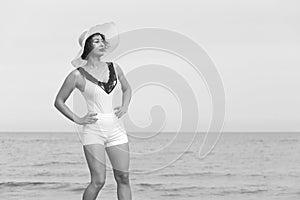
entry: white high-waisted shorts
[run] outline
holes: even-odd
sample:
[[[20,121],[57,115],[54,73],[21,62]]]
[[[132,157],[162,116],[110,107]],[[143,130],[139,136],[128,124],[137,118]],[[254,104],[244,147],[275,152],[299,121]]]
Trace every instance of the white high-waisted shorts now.
[[[106,147],[108,147],[125,143],[129,142],[128,141],[128,137],[125,129],[122,120],[118,118],[115,114],[116,113],[96,113],[98,114],[94,117],[98,118],[97,122],[96,122],[92,124],[87,124],[83,125],[81,130],[80,133],[80,139],[82,143],[82,145],[95,144],[101,144],[105,146]]]

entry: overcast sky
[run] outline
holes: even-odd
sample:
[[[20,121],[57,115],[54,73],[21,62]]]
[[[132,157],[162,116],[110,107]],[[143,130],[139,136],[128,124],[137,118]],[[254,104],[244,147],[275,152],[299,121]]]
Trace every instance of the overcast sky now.
[[[296,0],[251,0],[246,1],[238,0],[196,0],[192,1],[166,0],[158,0],[144,1],[138,0],[116,1],[101,1],[25,0],[5,0],[0,2],[0,20],[1,24],[0,51],[1,56],[0,65],[1,78],[0,131],[74,131],[73,123],[56,110],[53,105],[54,99],[65,77],[74,69],[69,62],[76,55],[79,49],[77,41],[82,31],[95,24],[113,21],[117,24],[119,31],[123,32],[146,27],[154,27],[176,31],[192,39],[202,47],[213,61],[223,81],[226,98],[226,114],[225,131],[300,131],[300,125],[300,55],[300,3]],[[134,66],[160,62],[169,61],[175,63],[176,58],[156,52],[138,52],[118,61],[126,75]],[[167,114],[170,109],[173,113],[167,117],[168,123],[165,131],[176,130],[180,113],[175,100],[162,91],[166,96],[161,99],[161,103]],[[149,125],[151,100],[146,110],[137,98],[133,97],[132,106],[128,113],[137,124]],[[209,94],[202,93],[196,96],[204,99],[198,101],[202,109],[201,117],[201,130],[205,130],[208,126],[210,120],[211,108]],[[148,94],[155,93],[155,88],[148,88]],[[155,99],[155,104],[159,104],[160,100]],[[139,114],[137,110],[144,111]]]

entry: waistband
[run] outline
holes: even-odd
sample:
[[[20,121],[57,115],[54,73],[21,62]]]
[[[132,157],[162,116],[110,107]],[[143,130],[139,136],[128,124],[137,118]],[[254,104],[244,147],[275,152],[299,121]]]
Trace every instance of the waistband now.
[[[99,111],[95,117],[97,118],[110,117],[116,117],[115,113],[114,112],[108,113],[99,113]]]

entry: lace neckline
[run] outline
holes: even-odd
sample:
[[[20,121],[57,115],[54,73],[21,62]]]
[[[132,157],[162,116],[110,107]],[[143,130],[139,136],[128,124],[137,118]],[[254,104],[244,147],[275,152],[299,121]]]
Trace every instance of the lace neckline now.
[[[114,89],[117,84],[117,79],[115,71],[113,68],[113,64],[114,63],[110,62],[106,64],[108,64],[109,72],[109,78],[107,82],[102,82],[98,80],[92,75],[83,68],[82,67],[78,67],[77,70],[78,70],[84,75],[85,79],[86,79],[98,85],[99,86],[108,94]]]

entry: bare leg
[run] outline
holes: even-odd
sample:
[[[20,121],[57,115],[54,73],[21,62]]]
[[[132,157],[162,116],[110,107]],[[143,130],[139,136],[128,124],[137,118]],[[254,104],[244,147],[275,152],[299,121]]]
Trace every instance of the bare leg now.
[[[91,176],[91,181],[87,188],[85,190],[83,194],[82,200],[95,200],[97,197],[99,192],[102,188],[104,185],[106,177],[105,153],[105,149],[103,145],[99,144],[90,144],[92,145],[87,145],[83,146],[84,151],[85,155],[87,161]]]
[[[114,176],[117,183],[117,192],[118,200],[132,200],[131,190],[129,180],[129,147],[128,142],[124,144],[117,145],[115,146],[107,147],[106,150],[114,171]]]

